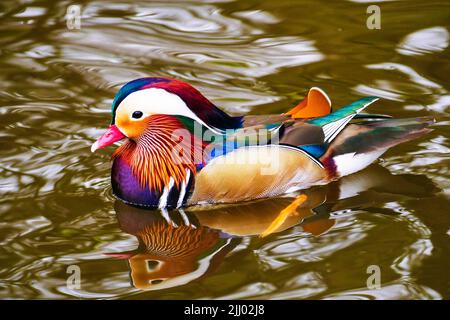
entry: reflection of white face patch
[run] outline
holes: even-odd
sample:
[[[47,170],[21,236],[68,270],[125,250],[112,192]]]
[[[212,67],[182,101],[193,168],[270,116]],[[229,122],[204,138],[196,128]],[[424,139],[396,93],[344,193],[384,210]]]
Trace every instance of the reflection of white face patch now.
[[[196,121],[207,127],[215,133],[220,133],[220,129],[214,128],[208,125],[203,121],[193,112],[189,108],[183,100],[178,95],[170,93],[163,89],[157,88],[148,88],[131,93],[120,103],[115,113],[120,113],[124,112],[130,115],[135,111],[140,111],[144,113],[144,116],[156,114],[177,115],[187,117]]]
[[[221,246],[205,257],[199,260],[197,268],[188,273],[175,276],[172,278],[167,278],[163,280],[163,282],[156,284],[151,284],[151,280],[162,279],[159,277],[153,279],[149,279],[149,286],[143,289],[148,290],[158,290],[180,286],[188,283],[203,276],[209,269],[211,265],[214,256],[231,243],[232,238],[228,238]],[[155,271],[151,271],[147,273],[151,273]]]

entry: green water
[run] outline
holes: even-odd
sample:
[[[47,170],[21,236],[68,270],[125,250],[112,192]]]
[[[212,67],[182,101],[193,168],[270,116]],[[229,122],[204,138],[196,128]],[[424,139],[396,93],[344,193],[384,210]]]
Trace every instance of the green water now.
[[[371,299],[450,299],[450,247],[449,162],[450,51],[449,47],[450,9],[449,1],[381,1],[381,30],[369,30],[366,25],[368,3],[361,1],[163,1],[159,2],[115,1],[2,1],[0,5],[0,140],[1,156],[0,177],[0,298],[86,298],[167,299],[200,298],[325,299],[348,298]],[[185,213],[170,212],[171,226],[156,212],[143,212],[114,202],[109,182],[111,146],[92,155],[88,148],[109,124],[111,102],[117,90],[128,80],[145,76],[172,76],[191,83],[222,108],[232,114],[280,113],[295,105],[313,85],[328,91],[336,108],[365,95],[377,95],[383,99],[368,110],[400,117],[434,116],[437,122],[432,133],[389,150],[378,162],[363,171],[326,186],[306,191],[309,201],[275,233],[263,238],[258,236],[293,198],[279,198]],[[67,28],[65,16],[70,4],[81,5],[81,30]],[[367,288],[370,265],[380,269],[381,282],[378,288]],[[80,288],[67,286],[69,265],[80,271]]]

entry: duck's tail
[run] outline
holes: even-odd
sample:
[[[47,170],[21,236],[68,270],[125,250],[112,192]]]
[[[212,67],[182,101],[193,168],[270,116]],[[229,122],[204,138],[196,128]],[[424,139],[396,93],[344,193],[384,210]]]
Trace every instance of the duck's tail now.
[[[344,176],[356,172],[363,169],[369,165],[390,148],[396,145],[419,137],[431,131],[428,127],[436,121],[431,117],[421,117],[419,118],[397,119],[389,119],[385,120],[361,122],[356,125],[351,125],[347,126],[340,136],[337,137],[330,146],[327,152],[321,160],[326,162],[332,158],[337,176]]]

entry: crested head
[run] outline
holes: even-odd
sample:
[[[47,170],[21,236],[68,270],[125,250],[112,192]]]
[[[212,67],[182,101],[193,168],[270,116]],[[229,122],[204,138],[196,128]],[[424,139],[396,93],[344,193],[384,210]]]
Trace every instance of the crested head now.
[[[137,79],[127,83],[120,89],[115,98],[112,105],[112,124],[114,124],[128,137],[132,139],[142,134],[148,124],[147,118],[154,115],[161,115],[185,117],[197,122],[214,132],[219,133],[226,129],[238,128],[241,127],[241,117],[231,117],[217,107],[192,86],[182,81],[168,78],[155,77]]]
[[[203,141],[191,132],[194,122],[214,132],[219,133],[223,130],[240,124],[240,120],[229,116],[215,106],[197,90],[188,84],[178,80],[166,78],[141,78],[129,82],[120,89],[113,102],[112,109],[113,116],[112,125],[130,139],[114,152],[113,158],[120,158],[128,163],[133,173],[137,178],[141,187],[148,187],[159,192],[166,186],[172,184],[178,187],[187,179],[190,173],[195,174],[197,164],[202,162]]]

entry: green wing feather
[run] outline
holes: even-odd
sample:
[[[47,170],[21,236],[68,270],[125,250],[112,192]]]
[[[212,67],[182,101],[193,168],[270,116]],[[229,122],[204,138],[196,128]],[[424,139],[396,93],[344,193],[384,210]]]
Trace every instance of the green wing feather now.
[[[349,153],[366,153],[377,150],[389,148],[403,142],[411,140],[433,130],[427,127],[434,123],[434,119],[430,117],[423,117],[419,118],[399,119],[392,119],[377,121],[370,121],[363,123],[358,123],[358,126],[349,126],[345,133],[346,137],[342,139],[337,139],[331,146],[334,156]]]
[[[344,118],[350,115],[354,114],[356,115],[369,105],[378,100],[380,98],[372,96],[368,96],[370,97],[365,97],[354,102],[329,114],[325,116],[313,119],[307,122],[317,125],[324,127],[323,126],[330,123]]]
[[[315,125],[321,126],[324,132],[325,138],[325,143],[330,143],[345,127],[354,117],[368,106],[379,99],[378,97],[369,96],[358,100],[328,115],[308,121],[308,123]]]

